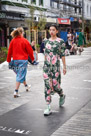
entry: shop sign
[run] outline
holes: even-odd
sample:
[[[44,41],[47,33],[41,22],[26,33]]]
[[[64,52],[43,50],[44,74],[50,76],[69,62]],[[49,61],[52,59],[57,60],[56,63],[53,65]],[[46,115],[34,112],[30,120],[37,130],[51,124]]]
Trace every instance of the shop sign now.
[[[60,18],[58,18],[58,23],[61,24],[65,24],[70,25],[70,19]]]
[[[20,14],[16,13],[6,12],[8,13],[4,12],[0,12],[0,19],[7,19],[20,20],[24,20],[24,17],[20,17]]]
[[[56,23],[56,19],[54,18],[47,18],[47,22],[54,23]]]

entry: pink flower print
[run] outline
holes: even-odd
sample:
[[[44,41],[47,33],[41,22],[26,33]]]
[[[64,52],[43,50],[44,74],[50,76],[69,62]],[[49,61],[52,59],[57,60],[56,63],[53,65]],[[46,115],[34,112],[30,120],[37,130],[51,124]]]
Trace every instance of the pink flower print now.
[[[59,38],[58,37],[56,41],[60,42],[62,40]]]
[[[47,61],[50,62],[50,58],[51,57],[47,56]]]
[[[51,56],[54,54],[51,52],[48,54]]]
[[[47,43],[46,48],[50,50],[51,49],[51,45],[49,43],[48,45]]]
[[[51,96],[49,96],[45,99],[48,101],[52,100],[51,99]]]
[[[60,89],[60,84],[58,84],[58,89]]]
[[[60,60],[60,57],[58,57],[58,60]]]
[[[48,75],[44,73],[43,75],[44,79],[48,79]]]
[[[58,77],[59,73],[58,72],[54,75],[57,77]]]
[[[50,88],[47,92],[47,94],[50,94],[51,92]]]
[[[56,62],[57,61],[56,56],[53,56],[52,59],[52,64],[54,65]]]
[[[56,86],[57,84],[57,80],[53,79],[53,85]]]

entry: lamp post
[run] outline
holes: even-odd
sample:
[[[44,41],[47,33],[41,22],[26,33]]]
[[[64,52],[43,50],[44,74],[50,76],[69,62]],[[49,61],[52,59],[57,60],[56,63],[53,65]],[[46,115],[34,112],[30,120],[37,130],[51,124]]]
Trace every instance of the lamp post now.
[[[84,33],[84,0],[82,0],[82,27]]]

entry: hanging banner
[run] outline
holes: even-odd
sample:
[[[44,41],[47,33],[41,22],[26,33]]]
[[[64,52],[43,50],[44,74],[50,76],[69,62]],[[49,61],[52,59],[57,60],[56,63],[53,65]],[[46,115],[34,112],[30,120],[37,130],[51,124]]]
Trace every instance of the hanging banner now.
[[[70,25],[70,19],[62,18],[58,18],[58,23],[61,24],[65,24]]]

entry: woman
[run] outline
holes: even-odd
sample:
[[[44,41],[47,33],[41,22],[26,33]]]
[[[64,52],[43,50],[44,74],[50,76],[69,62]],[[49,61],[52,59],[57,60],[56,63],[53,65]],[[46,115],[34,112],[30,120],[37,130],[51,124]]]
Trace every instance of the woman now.
[[[63,105],[65,101],[65,95],[64,95],[61,87],[60,86],[61,81],[60,64],[60,57],[62,58],[63,66],[63,71],[64,75],[66,74],[66,70],[65,55],[65,45],[63,40],[57,37],[58,29],[56,25],[52,24],[49,29],[50,37],[51,35],[50,39],[46,40],[45,45],[45,51],[44,56],[45,54],[44,68],[43,66],[44,74],[43,72],[45,87],[45,98],[47,105],[47,109],[44,110],[44,115],[47,116],[45,115],[50,115],[51,113],[51,109],[50,105],[51,101],[51,95],[55,93],[54,92],[58,93],[60,97],[59,102],[59,106]]]
[[[37,65],[39,63],[38,60],[38,54],[36,50],[35,45],[36,44],[35,41],[32,41],[31,45],[33,50],[34,56],[34,63],[32,64]]]
[[[79,55],[81,55],[82,50],[83,52],[83,47],[86,43],[86,40],[83,32],[83,28],[79,34],[78,44],[79,48]]]
[[[28,41],[28,40],[23,37],[24,31],[22,27],[21,27],[19,28],[18,28],[11,33],[11,35],[13,38],[10,43],[7,57],[7,63],[8,61],[10,66],[11,65],[13,64],[13,69],[16,74],[16,87],[14,93],[14,98],[21,96],[18,94],[18,90],[21,82],[22,83],[25,85],[26,89],[27,92],[29,88],[26,82],[27,65],[28,63],[28,54],[33,62],[34,58],[33,53],[32,47],[31,47],[29,42]],[[11,57],[13,57],[13,61],[11,61]]]

